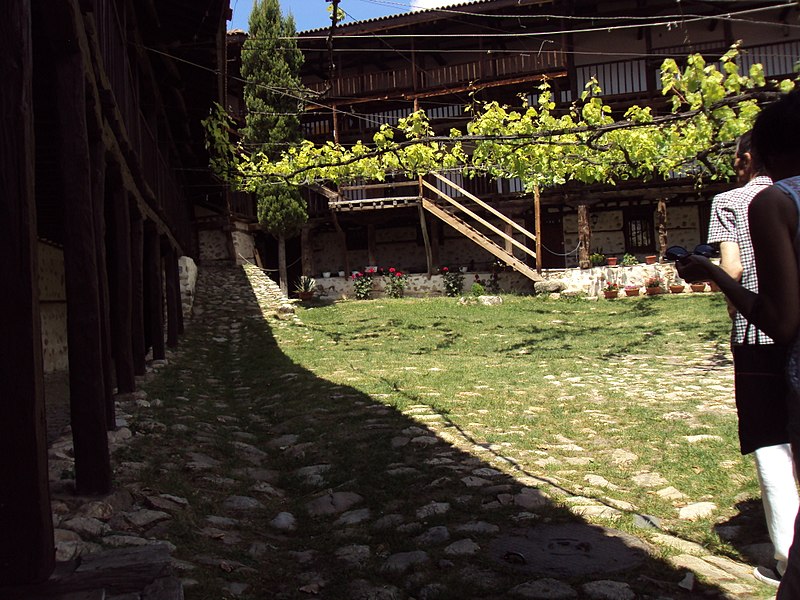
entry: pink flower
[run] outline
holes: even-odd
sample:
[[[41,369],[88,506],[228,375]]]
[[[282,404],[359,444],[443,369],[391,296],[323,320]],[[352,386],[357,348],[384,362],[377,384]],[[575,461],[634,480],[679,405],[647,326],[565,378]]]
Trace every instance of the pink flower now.
[[[403,275],[403,273],[401,272],[396,272],[395,275],[397,277],[402,277]]]
[[[440,270],[442,270],[442,272],[448,272],[449,270],[449,268],[448,267],[444,267]]]
[[[397,270],[393,267],[392,267],[388,269],[390,273],[395,273],[396,271]]]

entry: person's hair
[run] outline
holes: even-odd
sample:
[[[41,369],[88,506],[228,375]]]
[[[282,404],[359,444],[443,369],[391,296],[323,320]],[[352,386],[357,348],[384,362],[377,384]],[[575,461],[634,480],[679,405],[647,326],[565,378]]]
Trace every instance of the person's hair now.
[[[752,131],[748,131],[740,136],[737,141],[735,154],[737,158],[744,159],[746,154],[750,154],[750,170],[755,175],[763,174],[765,171],[764,165],[758,153],[753,151],[752,136]]]
[[[757,117],[752,131],[752,147],[767,170],[775,166],[776,161],[786,160],[795,157],[800,157],[800,87],[780,97],[780,99],[764,108]]]

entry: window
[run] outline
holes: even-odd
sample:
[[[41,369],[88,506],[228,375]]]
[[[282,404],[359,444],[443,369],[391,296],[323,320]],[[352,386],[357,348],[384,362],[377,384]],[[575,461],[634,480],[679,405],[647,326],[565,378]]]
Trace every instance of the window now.
[[[641,208],[637,207],[624,210],[624,223],[625,251],[633,254],[637,253],[652,252],[655,250],[653,213],[652,208],[648,207]]]

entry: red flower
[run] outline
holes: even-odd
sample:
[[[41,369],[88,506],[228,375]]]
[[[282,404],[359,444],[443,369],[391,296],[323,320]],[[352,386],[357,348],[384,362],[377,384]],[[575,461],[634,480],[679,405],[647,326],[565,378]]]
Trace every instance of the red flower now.
[[[395,275],[397,277],[402,277],[403,275],[403,273],[401,272],[396,272]]]
[[[442,270],[442,272],[448,272],[449,270],[449,268],[448,267],[444,267],[440,270]]]
[[[389,273],[395,273],[396,271],[397,270],[393,267],[392,267],[390,268],[389,269]]]

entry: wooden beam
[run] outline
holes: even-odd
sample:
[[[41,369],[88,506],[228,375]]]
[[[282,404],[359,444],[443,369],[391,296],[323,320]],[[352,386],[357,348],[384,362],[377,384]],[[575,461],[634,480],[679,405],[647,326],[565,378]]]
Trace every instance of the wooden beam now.
[[[60,162],[58,167],[61,178],[64,207],[64,252],[67,310],[71,424],[74,444],[76,490],[81,494],[96,495],[108,493],[111,488],[111,473],[106,426],[106,402],[103,375],[100,294],[96,246],[95,217],[92,202],[92,186],[90,153],[88,137],[85,80],[86,75],[83,56],[66,42],[54,50],[56,65],[55,90]]]
[[[0,519],[0,582],[22,584],[43,581],[52,573],[55,561],[52,514],[49,495],[44,393],[38,282],[36,211],[34,188],[35,147],[33,122],[31,0],[19,0],[9,4],[0,23],[0,50],[4,63],[4,83],[0,90],[0,188],[3,192],[0,202],[0,279],[7,284],[0,298],[0,308],[4,317],[3,333],[0,337],[0,450]]]
[[[131,275],[132,291],[131,336],[133,356],[134,373],[141,376],[146,373],[146,357],[144,306],[145,299],[144,292],[144,221],[136,202],[132,202],[130,208],[131,248]]]
[[[179,334],[178,325],[179,318],[178,314],[181,310],[181,304],[179,284],[178,262],[177,252],[169,245],[164,254],[164,270],[166,294],[167,312],[167,346],[173,348],[177,346]]]
[[[164,360],[165,354],[163,304],[163,286],[161,246],[161,240],[156,224],[151,221],[146,221],[144,231],[144,260],[145,290],[144,302],[145,316],[145,343],[152,348],[152,359],[157,360]]]
[[[131,230],[129,204],[127,194],[120,181],[114,178],[107,196],[109,220],[109,257],[108,266],[110,282],[110,299],[112,346],[116,375],[117,389],[119,393],[132,393],[135,389],[135,377],[132,340],[133,287],[132,280],[131,249]]]

